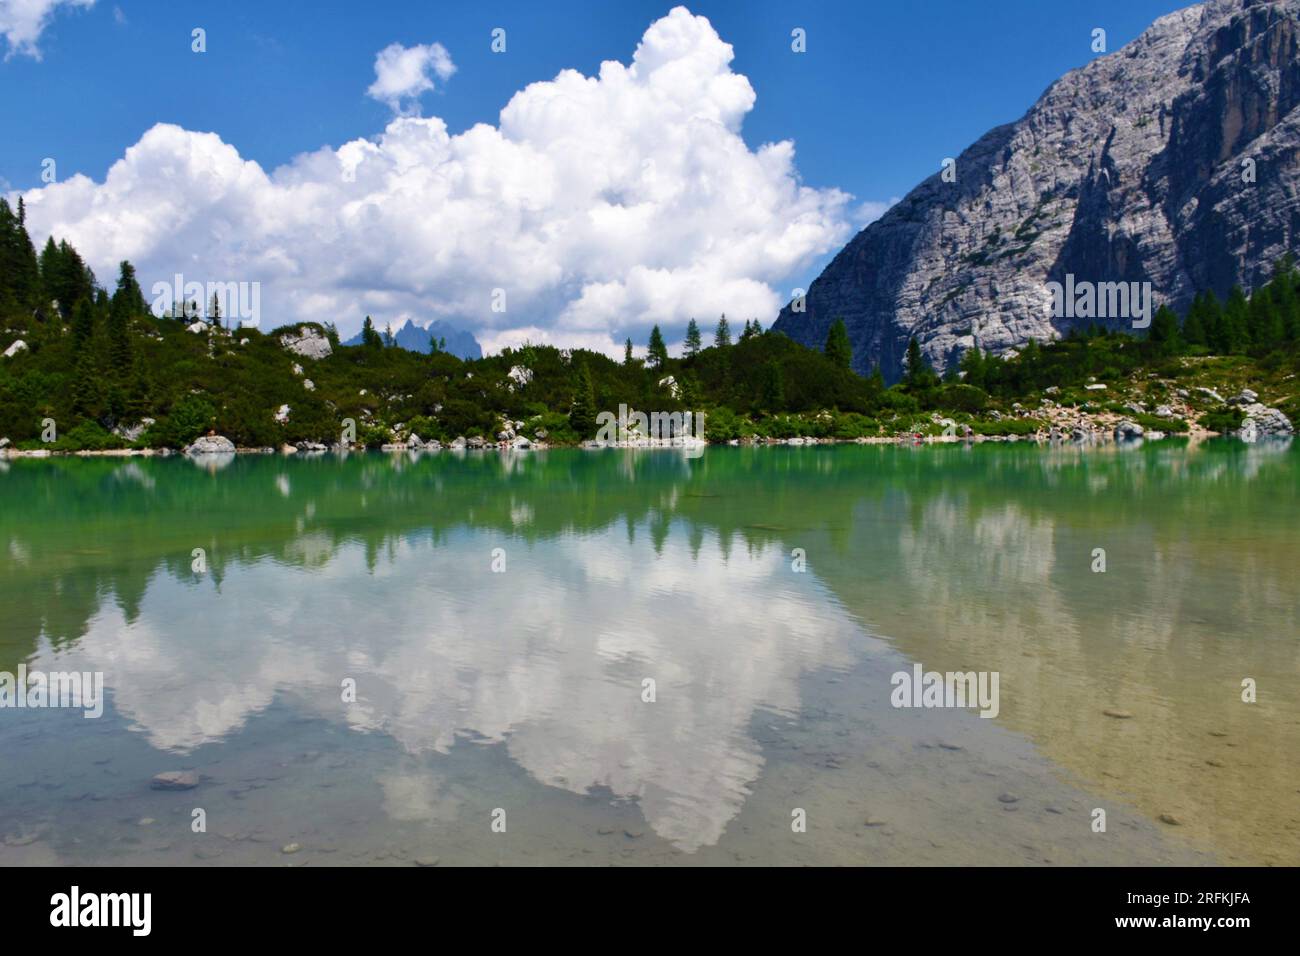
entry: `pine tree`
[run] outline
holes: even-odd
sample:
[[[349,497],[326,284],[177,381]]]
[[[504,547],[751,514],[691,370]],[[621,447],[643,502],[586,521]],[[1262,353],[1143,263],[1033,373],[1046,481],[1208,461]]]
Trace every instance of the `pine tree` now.
[[[974,346],[963,353],[958,364],[958,370],[965,373],[962,381],[966,384],[981,388],[985,387],[985,365],[984,358],[978,346]]]
[[[874,364],[871,372],[867,378],[868,386],[872,395],[878,397],[885,393],[886,387],[882,371],[878,364]]]
[[[132,365],[132,347],[130,331],[131,313],[130,293],[119,286],[118,292],[113,297],[110,309],[108,325],[109,353],[111,367],[119,379],[125,378],[129,373]]]
[[[222,328],[222,317],[219,296],[214,291],[209,307],[209,317],[211,324]]]
[[[1280,343],[1280,338],[1273,338],[1271,326],[1275,314],[1269,286],[1265,285],[1254,290],[1250,297],[1247,322],[1251,343],[1257,350],[1266,351]]]
[[[38,259],[25,226],[25,206],[20,196],[18,214],[14,215],[6,200],[0,197],[0,308],[14,308],[31,309],[39,303],[40,276]]]
[[[136,277],[135,269],[130,262],[125,260],[120,263],[119,277],[114,297],[123,296],[126,302],[129,316],[140,316],[146,312],[147,308],[143,294]]]
[[[633,345],[630,337],[625,341],[624,365],[630,367],[633,363],[634,360]]]
[[[1202,323],[1205,329],[1206,343],[1212,352],[1221,354],[1220,343],[1225,338],[1223,311],[1222,307],[1213,290],[1207,290],[1203,297],[1202,316]]]
[[[362,328],[362,346],[367,348],[374,349],[382,348],[383,344],[383,340],[374,327],[371,317],[367,315],[364,320]]]
[[[104,409],[104,397],[101,378],[92,348],[84,348],[78,356],[74,374],[72,393],[73,409],[75,413],[91,420],[97,420],[102,416]]]
[[[1203,294],[1198,293],[1194,299],[1183,322],[1182,333],[1182,339],[1190,346],[1198,347],[1207,344],[1206,333],[1204,322],[1205,302]]]
[[[729,327],[724,313],[723,313],[715,331],[714,346],[718,348],[725,348],[731,345],[731,337]]]
[[[1216,349],[1220,354],[1244,354],[1250,345],[1249,334],[1249,304],[1240,286],[1234,286],[1223,311],[1223,316],[1221,338]]]
[[[852,360],[852,348],[848,337],[846,325],[841,317],[832,324],[829,330],[824,350],[826,357],[839,367],[845,369],[850,369]]]
[[[571,404],[569,420],[570,427],[581,440],[591,436],[595,429],[597,412],[593,381],[586,363],[579,364],[573,400]]]
[[[1300,340],[1300,297],[1297,292],[1297,275],[1291,255],[1288,253],[1275,263],[1272,281],[1272,292],[1284,340],[1291,343]]]
[[[94,336],[95,324],[95,309],[89,299],[83,298],[75,306],[72,319],[72,328],[74,351],[79,357],[83,352],[89,351]]]
[[[76,303],[82,297],[93,297],[95,290],[94,276],[76,251],[64,240],[55,245],[51,236],[42,254],[40,261],[41,279],[45,297],[58,302],[60,314],[65,320],[69,318]]]
[[[1166,357],[1176,354],[1180,348],[1179,325],[1177,315],[1166,305],[1161,304],[1153,317],[1148,336],[1148,341],[1156,355]]]
[[[701,350],[701,334],[696,320],[692,317],[688,324],[684,342],[684,352],[686,357],[693,358],[697,356]]]
[[[657,369],[662,369],[668,360],[667,349],[659,327],[655,325],[652,329],[648,344],[648,364]]]
[[[927,387],[933,384],[936,377],[930,365],[924,358],[916,339],[912,337],[909,342],[906,354],[906,371],[904,380],[908,386],[918,388]],[[1030,346],[1036,343],[1031,339]]]
[[[127,414],[130,421],[137,422],[152,409],[153,384],[149,372],[148,364],[138,350],[134,354],[131,378],[127,398]]]

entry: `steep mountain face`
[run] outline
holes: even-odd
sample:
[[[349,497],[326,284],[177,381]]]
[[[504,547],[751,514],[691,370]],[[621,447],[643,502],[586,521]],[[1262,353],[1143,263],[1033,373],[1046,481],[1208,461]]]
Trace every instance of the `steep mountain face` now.
[[[797,341],[820,348],[837,317],[845,320],[859,373],[878,363],[890,381],[898,379],[909,337],[915,336],[934,367],[942,370],[972,346],[1004,354],[1032,339],[1047,340],[1095,320],[1057,317],[1048,282],[1151,282],[1154,300],[1181,309],[1203,288],[1225,296],[1235,282],[1250,290],[1300,235],[1300,0],[1212,0],[1162,17],[1132,43],[1057,80],[1021,120],[992,130],[956,158],[954,182],[937,172],[854,238],[810,286],[804,313],[785,308],[774,326]],[[1094,319],[1112,327],[1131,326],[1128,318]]]
[[[478,359],[483,357],[481,346],[472,334],[440,320],[434,320],[426,327],[418,326],[409,319],[393,333],[396,346],[415,352],[426,353],[430,352],[430,339],[435,336],[446,339],[445,351],[463,359]],[[363,337],[359,333],[342,344],[347,345],[360,345]]]

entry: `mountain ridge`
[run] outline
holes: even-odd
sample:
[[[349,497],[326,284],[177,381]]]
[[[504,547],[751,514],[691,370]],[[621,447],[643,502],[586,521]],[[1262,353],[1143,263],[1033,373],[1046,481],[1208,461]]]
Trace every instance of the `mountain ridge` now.
[[[393,333],[394,344],[409,351],[427,354],[431,352],[431,338],[435,336],[446,340],[444,351],[463,359],[478,359],[483,357],[481,345],[470,332],[460,329],[441,320],[434,320],[427,326],[420,326],[408,318],[405,323]],[[341,344],[350,346],[362,344],[363,334],[359,332]]]
[[[1056,79],[1020,119],[990,129],[957,157],[954,183],[935,172],[848,243],[810,286],[802,313],[785,306],[774,327],[805,345],[821,347],[834,320],[844,318],[859,373],[879,364],[888,381],[898,380],[908,342],[914,335],[929,362],[942,371],[972,347],[1005,355],[1032,340],[1056,339],[1081,323],[1054,317],[1046,284],[1069,275],[1091,282],[1151,282],[1156,300],[1182,310],[1202,288],[1224,296],[1235,283],[1250,289],[1267,277],[1276,259],[1292,248],[1300,223],[1300,0],[1213,0],[1162,16],[1132,42]],[[1242,160],[1251,159],[1253,182],[1244,182]]]

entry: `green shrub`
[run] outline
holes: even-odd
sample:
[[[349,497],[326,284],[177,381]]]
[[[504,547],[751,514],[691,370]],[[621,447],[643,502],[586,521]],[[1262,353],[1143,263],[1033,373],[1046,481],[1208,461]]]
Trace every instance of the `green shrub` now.
[[[1241,408],[1233,406],[1226,406],[1204,413],[1199,420],[1199,424],[1207,430],[1222,433],[1226,433],[1240,428],[1245,418],[1244,412]]]

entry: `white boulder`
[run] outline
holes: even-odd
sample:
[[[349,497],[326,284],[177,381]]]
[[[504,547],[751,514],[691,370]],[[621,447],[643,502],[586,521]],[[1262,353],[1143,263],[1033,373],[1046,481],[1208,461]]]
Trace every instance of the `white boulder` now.
[[[309,326],[303,326],[292,332],[286,333],[280,336],[280,344],[286,349],[300,356],[310,359],[317,360],[326,358],[333,352],[328,338],[324,334]]]

